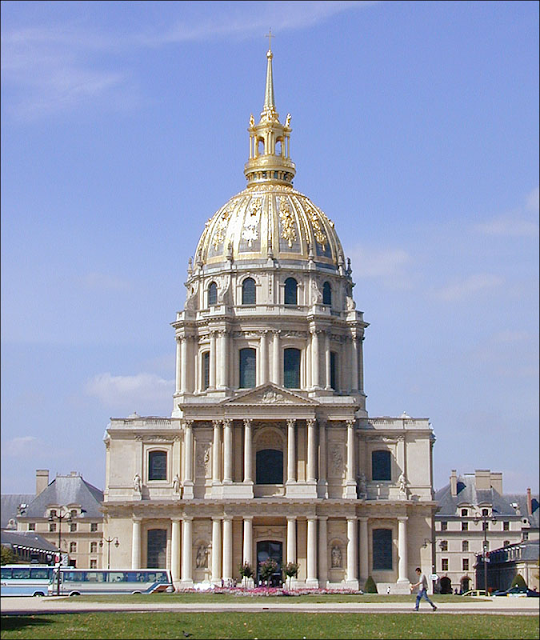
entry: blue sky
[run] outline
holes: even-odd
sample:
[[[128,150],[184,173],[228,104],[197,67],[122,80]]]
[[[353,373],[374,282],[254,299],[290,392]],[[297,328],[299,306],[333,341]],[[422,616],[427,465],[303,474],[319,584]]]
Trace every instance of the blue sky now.
[[[95,486],[104,487],[105,450],[102,439],[110,417],[171,414],[176,342],[170,324],[185,302],[186,267],[207,219],[246,184],[242,168],[247,159],[249,114],[259,115],[263,105],[268,28],[273,28],[275,102],[281,116],[292,113],[291,154],[297,168],[295,187],[310,197],[334,222],[352,266],[355,300],[370,324],[365,339],[365,383],[369,415],[429,417],[436,436],[434,487],[446,485],[451,468],[465,474],[479,468],[502,472],[505,492],[538,491],[538,111],[538,2],[2,2],[1,200],[2,404],[2,493],[33,493],[36,468],[50,469],[52,475],[77,470]]]

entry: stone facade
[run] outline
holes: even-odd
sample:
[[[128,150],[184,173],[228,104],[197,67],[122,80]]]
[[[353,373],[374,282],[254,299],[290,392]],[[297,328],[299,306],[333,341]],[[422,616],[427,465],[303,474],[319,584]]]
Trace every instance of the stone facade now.
[[[295,587],[361,588],[370,574],[381,587],[407,591],[417,565],[430,572],[433,550],[421,544],[432,535],[433,514],[432,461],[433,434],[428,419],[369,417],[365,407],[363,352],[364,332],[368,325],[354,303],[352,273],[332,221],[305,196],[291,187],[296,168],[290,157],[290,114],[282,125],[273,100],[272,51],[268,51],[265,104],[258,125],[250,118],[250,155],[244,170],[249,187],[229,200],[206,224],[188,269],[186,304],[173,323],[176,339],[176,386],[171,417],[143,417],[136,415],[111,420],[106,431],[106,484],[104,494],[107,536],[121,540],[111,559],[115,567],[170,567],[176,588],[217,585],[240,580],[239,565],[248,562],[255,568],[269,555],[281,563],[299,563]]]

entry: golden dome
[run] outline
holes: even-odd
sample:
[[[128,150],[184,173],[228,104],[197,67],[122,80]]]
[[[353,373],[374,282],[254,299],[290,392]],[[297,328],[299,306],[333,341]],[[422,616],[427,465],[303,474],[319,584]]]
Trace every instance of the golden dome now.
[[[292,260],[312,260],[335,267],[343,264],[343,251],[332,221],[304,195],[294,189],[292,183],[296,170],[290,156],[291,115],[287,114],[285,124],[281,124],[274,101],[272,62],[273,55],[270,49],[267,54],[267,69],[264,104],[258,125],[251,114],[248,130],[250,137],[249,159],[243,168],[249,187],[233,197],[208,220],[196,250],[195,261],[197,266],[218,264],[225,261]]]

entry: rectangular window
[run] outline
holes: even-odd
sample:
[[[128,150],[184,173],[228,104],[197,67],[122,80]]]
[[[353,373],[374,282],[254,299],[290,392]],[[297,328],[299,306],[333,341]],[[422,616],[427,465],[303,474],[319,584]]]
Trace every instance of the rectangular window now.
[[[441,531],[447,531],[448,525],[448,523],[444,521],[442,522],[441,523]]]
[[[483,522],[482,525],[482,530],[489,530],[489,522]]]
[[[333,390],[337,390],[337,354],[334,352],[330,352],[330,385]]]
[[[96,553],[97,551],[97,542],[91,542],[90,545],[90,552],[92,553]]]
[[[441,570],[444,571],[448,571],[449,563],[448,559],[447,558],[443,558],[441,561]]]
[[[503,524],[503,530],[505,531],[509,531],[510,529],[510,523],[508,521],[504,521]]]
[[[448,549],[448,541],[444,540],[443,539],[440,543],[440,550],[443,551],[447,551]]]
[[[77,543],[75,542],[70,542],[69,549],[70,553],[75,553],[77,550]]]
[[[373,529],[373,570],[392,570],[392,530],[388,529]]]
[[[372,479],[375,481],[391,481],[391,455],[389,450],[376,450],[372,452]]]
[[[469,559],[467,558],[463,558],[462,561],[462,570],[464,571],[468,571],[469,569]]]
[[[167,476],[167,452],[163,451],[151,451],[149,454],[149,467],[148,480],[166,480]]]
[[[469,542],[465,540],[466,541],[462,541],[462,551],[464,552],[468,552],[469,550]]]
[[[468,531],[468,522],[462,522],[462,526],[461,527],[462,531]]]
[[[209,383],[210,361],[210,352],[207,351],[202,354],[202,386],[203,390],[209,389]]]
[[[49,523],[49,532],[55,532],[56,530],[56,523]]]
[[[96,569],[97,567],[97,560],[95,559],[91,559],[90,562],[90,568],[92,569]]]
[[[256,350],[251,348],[240,349],[239,355],[240,359],[239,384],[239,388],[254,388],[256,385]]]
[[[293,348],[288,348],[284,350],[284,386],[287,388],[300,388],[300,376],[301,354],[300,350]]]
[[[31,531],[35,531],[36,529],[36,524],[34,523],[28,523],[28,530]]]
[[[90,527],[90,531],[93,532],[97,532],[98,530],[98,524],[96,523],[91,523]]]
[[[70,526],[70,532],[76,532],[77,530],[77,524],[75,523],[71,523]]]

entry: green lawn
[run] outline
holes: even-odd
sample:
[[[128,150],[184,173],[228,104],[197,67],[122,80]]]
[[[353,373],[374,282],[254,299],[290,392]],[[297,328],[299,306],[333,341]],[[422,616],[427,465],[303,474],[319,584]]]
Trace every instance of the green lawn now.
[[[539,639],[539,621],[536,616],[462,615],[427,612],[418,614],[354,614],[288,613],[268,612],[252,614],[242,613],[171,613],[167,612],[67,614],[24,616],[2,616],[1,638],[8,640],[16,638],[32,639],[104,639],[113,638],[142,639],[183,638],[190,634],[192,639],[304,639],[417,638],[436,639],[440,638],[471,639]]]

